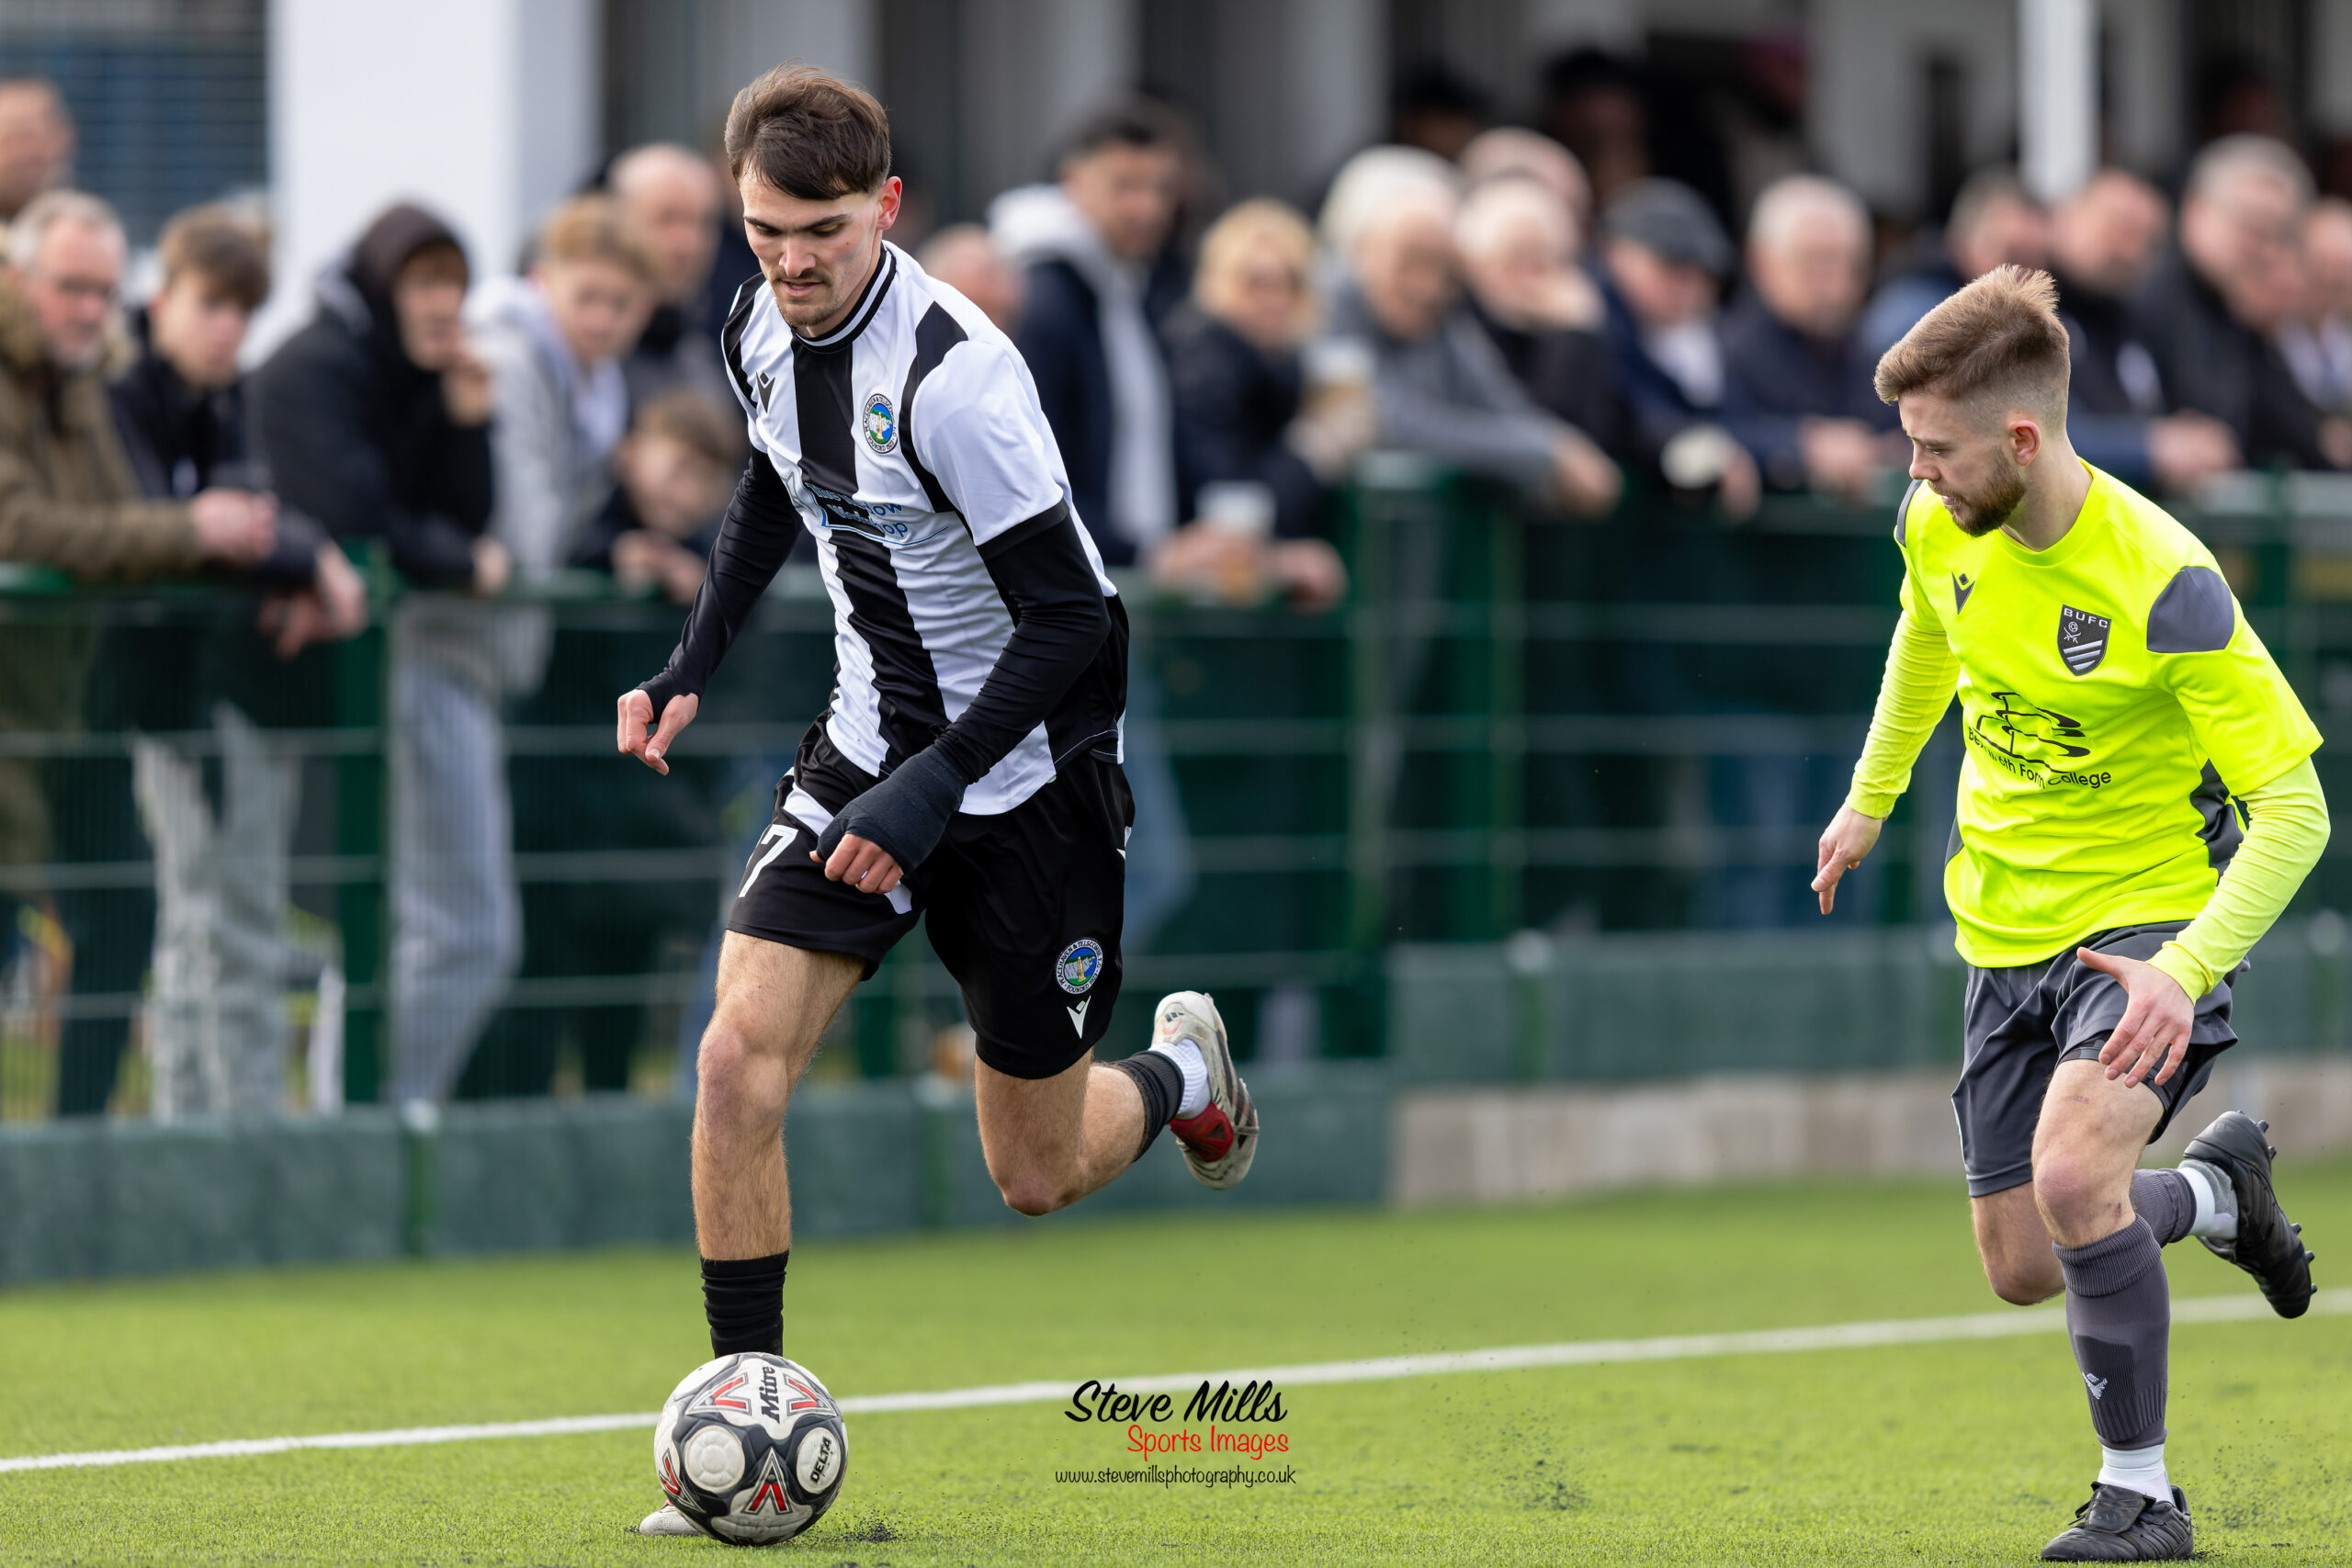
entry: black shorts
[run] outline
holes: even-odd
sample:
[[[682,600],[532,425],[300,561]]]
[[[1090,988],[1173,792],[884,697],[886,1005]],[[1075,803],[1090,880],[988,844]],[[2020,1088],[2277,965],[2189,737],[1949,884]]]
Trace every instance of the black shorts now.
[[[809,854],[834,816],[877,780],[840,755],[820,718],[803,738],[792,770],[778,783],[773,823],[753,853],[728,920],[729,931],[805,950],[842,953],[862,960],[867,977],[892,946],[926,916],[932,946],[959,986],[980,1061],[1008,1076],[1034,1079],[1060,1074],[1095,1046],[1107,1027],[1120,988],[1125,837],[1133,818],[1132,801],[1119,763],[1083,751],[1057,764],[1057,776],[1011,812],[991,816],[957,814],[934,852],[888,896],[868,894],[827,878]]]
[[[2033,1142],[2048,1086],[2060,1061],[2096,1058],[2124,1012],[2129,998],[2117,980],[2080,963],[2072,945],[2062,954],[2025,966],[1968,969],[1964,1007],[1964,1065],[1953,1096],[1970,1196],[1980,1197],[2030,1182]],[[2219,1055],[2238,1040],[2231,1024],[2232,975],[2196,1000],[2190,1039],[2180,1066],[2164,1085],[2143,1077],[2142,1083],[2162,1104],[2150,1141],[2161,1135],[2183,1104],[2206,1086]],[[2095,933],[2075,945],[2145,961],[2188,923],[2170,920]]]

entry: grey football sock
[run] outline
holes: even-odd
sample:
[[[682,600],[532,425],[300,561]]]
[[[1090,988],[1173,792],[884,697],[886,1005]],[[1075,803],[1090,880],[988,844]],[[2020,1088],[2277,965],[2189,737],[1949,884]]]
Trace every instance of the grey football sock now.
[[[2146,1221],[2160,1246],[2170,1245],[2188,1235],[2195,1214],[2196,1200],[2187,1179],[2175,1169],[2144,1169],[2135,1172],[2131,1186],[2131,1201],[2139,1217]]]
[[[2075,1356],[2088,1394],[2092,1423],[2104,1447],[2120,1450],[2143,1449],[2164,1440],[2168,1370],[2169,1292],[2155,1233],[2143,1217],[2114,1234],[2082,1247],[2054,1247],[2067,1288],[2066,1317]]]

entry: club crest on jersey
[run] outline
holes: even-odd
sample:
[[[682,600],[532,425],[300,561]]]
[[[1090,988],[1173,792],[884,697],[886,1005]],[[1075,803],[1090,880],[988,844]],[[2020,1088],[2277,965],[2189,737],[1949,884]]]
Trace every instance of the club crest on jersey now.
[[[2107,648],[2112,620],[2069,606],[2062,606],[2058,628],[2058,647],[2063,660],[2074,676],[2086,675],[2101,662]]]
[[[877,455],[887,455],[896,450],[899,441],[899,433],[894,408],[888,395],[876,389],[865,400],[861,419],[862,433],[868,448]]]
[[[1066,993],[1075,996],[1087,992],[1100,976],[1104,959],[1104,946],[1093,939],[1081,939],[1066,948],[1057,961],[1055,974],[1056,982]]]

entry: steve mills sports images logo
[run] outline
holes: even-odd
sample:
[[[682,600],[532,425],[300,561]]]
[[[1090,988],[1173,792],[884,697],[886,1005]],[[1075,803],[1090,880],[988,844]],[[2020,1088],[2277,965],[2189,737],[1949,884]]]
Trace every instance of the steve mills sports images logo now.
[[[1119,1429],[1121,1458],[1148,1461],[1144,1467],[1057,1470],[1057,1482],[1253,1486],[1295,1483],[1295,1466],[1278,1462],[1292,1456],[1289,1433],[1279,1429],[1286,1413],[1282,1393],[1271,1381],[1200,1382],[1179,1409],[1177,1395],[1169,1393],[1134,1393],[1121,1391],[1116,1383],[1090,1379],[1075,1387],[1063,1418],[1080,1425],[1099,1424]],[[1228,1461],[1223,1469],[1159,1462],[1160,1457],[1223,1456]]]

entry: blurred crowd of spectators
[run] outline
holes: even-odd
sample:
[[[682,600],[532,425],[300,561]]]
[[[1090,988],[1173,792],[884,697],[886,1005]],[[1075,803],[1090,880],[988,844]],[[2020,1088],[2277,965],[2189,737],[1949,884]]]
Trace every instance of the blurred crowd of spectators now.
[[[999,194],[981,221],[894,236],[1012,333],[1032,374],[1104,560],[1200,600],[1328,607],[1346,593],[1333,498],[1374,448],[1489,477],[1548,516],[1600,517],[1631,488],[1745,517],[1771,491],[1815,491],[1871,502],[1907,461],[1894,414],[1870,389],[1876,356],[1946,293],[1999,264],[2051,268],[2075,345],[2074,438],[2086,457],[2131,482],[2177,495],[2238,467],[2352,468],[2352,204],[2316,197],[2308,166],[2283,141],[2245,132],[2210,141],[2168,194],[2135,173],[2109,167],[2052,209],[2003,168],[1968,179],[1943,224],[1890,250],[1860,197],[1808,166],[1795,118],[1752,94],[1714,191],[1653,173],[1622,73],[1581,55],[1555,69],[1544,131],[1485,125],[1483,105],[1440,76],[1406,83],[1391,140],[1340,167],[1309,213],[1265,197],[1205,212],[1210,178],[1184,120],[1142,97],[1100,106],[1062,138],[1046,179]],[[348,556],[372,553],[421,589],[393,610],[391,890],[395,1099],[445,1099],[523,953],[501,716],[541,680],[551,636],[546,612],[505,590],[582,569],[682,604],[694,597],[746,447],[717,339],[736,288],[757,274],[726,177],[705,153],[666,143],[625,152],[546,219],[511,274],[420,205],[384,209],[316,279],[311,320],[247,373],[246,330],[274,284],[261,214],[232,204],[185,211],[162,231],[146,299],[126,299],[130,248],[104,199],[69,187],[74,127],[48,83],[0,81],[0,557],[96,580],[206,576],[259,598],[257,637],[280,658],[365,627],[371,602]],[[284,822],[230,797],[214,812],[191,774],[160,754],[141,764],[140,806],[164,886],[208,888],[215,920],[159,919],[156,984],[268,987],[269,943],[235,941],[236,909],[266,926],[284,904]],[[73,652],[22,646],[0,698],[0,727],[65,728]],[[164,1097],[182,1111],[222,1108],[250,1074],[193,1024]],[[49,859],[51,822],[29,764],[0,761],[0,860]],[[69,1028],[61,1110],[104,1106],[123,1031],[102,1017]],[[237,755],[244,716],[222,709],[220,752]],[[137,986],[93,962],[75,984]],[[286,787],[248,768],[227,792]]]

